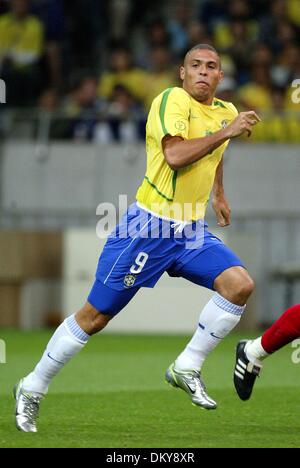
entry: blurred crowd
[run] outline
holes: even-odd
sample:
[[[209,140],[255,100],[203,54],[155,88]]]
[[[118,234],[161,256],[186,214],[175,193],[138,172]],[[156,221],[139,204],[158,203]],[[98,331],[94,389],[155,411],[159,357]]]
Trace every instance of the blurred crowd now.
[[[68,0],[0,0],[0,76],[7,83],[7,108],[37,109],[46,115],[52,116],[50,130],[52,138],[86,140],[102,143],[117,141],[131,142],[144,138],[146,116],[153,98],[167,87],[179,85],[178,69],[187,50],[198,43],[213,44],[220,53],[225,77],[217,92],[219,98],[233,102],[239,110],[254,109],[262,116],[264,122],[256,127],[252,141],[269,141],[300,142],[300,104],[292,101],[292,94],[295,90],[291,85],[294,79],[300,78],[300,0]]]

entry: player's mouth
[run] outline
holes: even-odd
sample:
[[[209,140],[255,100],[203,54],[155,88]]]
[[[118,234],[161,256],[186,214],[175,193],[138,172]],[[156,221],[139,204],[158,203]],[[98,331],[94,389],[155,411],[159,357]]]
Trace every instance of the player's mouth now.
[[[203,85],[209,87],[209,84],[206,82],[202,80],[198,81],[195,83],[198,85]]]

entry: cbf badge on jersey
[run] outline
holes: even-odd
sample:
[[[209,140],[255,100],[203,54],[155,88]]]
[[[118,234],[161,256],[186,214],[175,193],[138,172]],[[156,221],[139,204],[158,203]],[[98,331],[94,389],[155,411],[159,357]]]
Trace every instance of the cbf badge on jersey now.
[[[182,131],[184,131],[186,129],[186,125],[185,122],[181,121],[183,120],[178,120],[177,122],[176,120],[175,127],[176,129]]]
[[[136,276],[133,275],[129,273],[128,275],[127,273],[124,279],[124,285],[127,287],[132,287],[134,284],[136,280]]]

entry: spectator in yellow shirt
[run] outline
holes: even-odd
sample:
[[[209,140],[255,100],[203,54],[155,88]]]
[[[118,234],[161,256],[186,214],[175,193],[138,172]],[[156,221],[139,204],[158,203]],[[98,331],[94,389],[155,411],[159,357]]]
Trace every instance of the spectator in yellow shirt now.
[[[101,97],[110,98],[116,85],[121,85],[128,89],[134,98],[143,101],[145,97],[145,73],[142,69],[136,68],[132,66],[132,58],[130,52],[125,48],[119,48],[114,50],[111,56],[111,71],[104,72],[99,82],[98,89],[98,93]]]
[[[37,96],[39,88],[39,72],[38,65],[43,53],[44,28],[42,24],[38,18],[29,14],[29,4],[28,0],[12,0],[11,5],[11,12],[5,14],[0,17],[0,64],[2,77],[7,81],[8,105],[21,105],[29,102]]]
[[[291,21],[299,27],[300,27],[300,4],[299,0],[287,0],[287,4],[288,16],[290,20]]]
[[[251,81],[239,88],[238,97],[242,105],[246,110],[253,109],[259,112],[262,111],[267,111],[272,108],[271,87],[270,73],[269,68],[264,65],[258,64],[254,62],[251,69]]]
[[[173,68],[170,59],[170,52],[166,47],[160,46],[152,49],[150,57],[151,57],[151,67],[150,71],[146,75],[146,84],[145,86],[146,90],[144,102],[146,110],[149,111],[152,103],[153,99],[158,95],[164,90],[177,85],[177,80],[173,72]]]
[[[268,112],[261,113],[262,119],[261,125],[254,129],[251,140],[253,142],[271,142],[294,143],[299,143],[300,139],[300,117],[299,112],[288,111],[285,107],[285,88],[274,87],[272,93],[272,109]]]

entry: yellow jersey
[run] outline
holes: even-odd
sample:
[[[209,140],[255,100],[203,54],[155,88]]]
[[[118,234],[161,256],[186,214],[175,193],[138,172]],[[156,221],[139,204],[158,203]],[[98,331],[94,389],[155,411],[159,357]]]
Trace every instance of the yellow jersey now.
[[[145,98],[145,86],[146,72],[138,68],[134,68],[126,71],[120,72],[112,72],[104,73],[98,84],[98,93],[100,97],[103,96],[109,98],[112,96],[113,92],[115,86],[120,85],[124,86],[135,98],[142,100]]]
[[[165,135],[179,136],[185,139],[190,139],[204,137],[225,127],[239,114],[232,103],[226,102],[219,99],[214,99],[212,105],[204,105],[192,98],[183,88],[174,87],[166,90],[154,99],[148,117],[146,129],[146,141],[147,167],[144,179],[136,194],[136,199],[141,206],[159,216],[181,221],[194,221],[204,218],[206,208],[214,182],[216,170],[229,141],[229,139],[209,154],[192,164],[178,170],[172,170],[165,159],[162,147],[162,140]]]
[[[22,21],[17,21],[11,12],[0,16],[0,57],[7,55],[11,58],[16,66],[25,66],[35,62],[41,55],[43,51],[44,29],[42,22],[37,17],[29,15]]]

